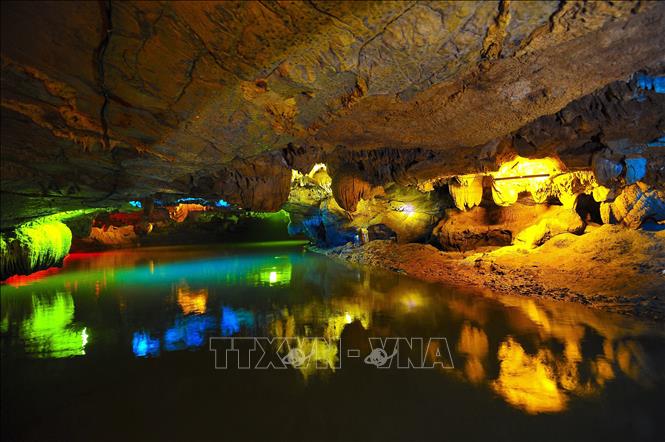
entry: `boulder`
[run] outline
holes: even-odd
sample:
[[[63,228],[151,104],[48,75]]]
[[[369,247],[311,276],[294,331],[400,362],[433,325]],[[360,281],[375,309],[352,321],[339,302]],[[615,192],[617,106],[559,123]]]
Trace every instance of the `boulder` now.
[[[433,230],[433,234],[443,249],[464,251],[489,246],[503,246],[510,245],[518,232],[537,222],[540,216],[548,212],[551,208],[546,205],[529,205],[519,202],[507,207],[494,206],[488,207],[476,207],[466,212],[460,212],[454,209],[447,210],[445,216]]]
[[[601,215],[603,223],[609,224],[620,223],[630,228],[639,228],[645,220],[661,221],[665,220],[665,191],[654,189],[639,181],[638,183],[625,187],[621,193],[612,203],[601,203]]]
[[[536,223],[519,232],[515,238],[514,244],[531,248],[536,247],[541,245],[554,236],[564,233],[583,234],[586,224],[575,211],[569,208],[558,206],[554,206],[540,217]]]

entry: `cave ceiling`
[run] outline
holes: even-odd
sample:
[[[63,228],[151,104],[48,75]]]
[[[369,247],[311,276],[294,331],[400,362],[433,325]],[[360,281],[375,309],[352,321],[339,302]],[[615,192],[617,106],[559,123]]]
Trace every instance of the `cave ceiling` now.
[[[341,166],[349,157],[380,165],[401,158],[425,175],[476,171],[496,150],[497,141],[509,138],[521,154],[562,153],[581,164],[588,161],[588,143],[606,144],[622,138],[645,143],[665,132],[663,95],[648,93],[635,105],[634,73],[660,74],[665,70],[665,2],[320,2],[111,2],[2,2],[2,224],[59,210],[111,205],[118,201],[164,194],[205,195],[247,192],[247,187],[271,189],[270,177],[288,183],[284,168],[307,168],[323,158]]]

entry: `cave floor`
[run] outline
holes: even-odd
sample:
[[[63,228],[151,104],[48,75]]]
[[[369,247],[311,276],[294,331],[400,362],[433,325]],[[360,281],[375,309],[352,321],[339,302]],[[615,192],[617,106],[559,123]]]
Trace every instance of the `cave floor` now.
[[[462,286],[474,286],[488,289],[486,295],[507,294],[581,303],[590,307],[657,321],[665,320],[665,231],[653,232],[626,229],[618,226],[589,226],[583,235],[564,234],[554,237],[541,246],[531,250],[513,246],[490,249],[478,253],[443,252],[430,245],[412,243],[400,244],[391,241],[377,240],[358,247],[344,246],[326,250],[314,249],[329,256],[353,263],[389,269],[431,282],[440,282]]]

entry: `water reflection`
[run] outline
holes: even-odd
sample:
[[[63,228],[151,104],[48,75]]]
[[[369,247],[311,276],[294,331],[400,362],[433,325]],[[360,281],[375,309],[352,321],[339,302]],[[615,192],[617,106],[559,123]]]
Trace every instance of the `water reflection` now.
[[[149,333],[142,331],[138,331],[133,334],[132,345],[132,350],[134,354],[138,357],[158,356],[160,352],[160,343],[159,339],[152,338]]]
[[[663,329],[571,304],[536,301],[518,297],[487,297],[415,281],[403,276],[346,267],[316,255],[305,254],[299,249],[220,249],[172,248],[73,256],[64,270],[26,284],[2,286],[2,358],[46,358],[85,357],[88,350],[120,358],[130,351],[135,358],[155,358],[183,350],[208,352],[208,336],[264,336],[296,338],[292,347],[282,349],[282,356],[297,348],[297,354],[311,359],[297,368],[304,378],[335,375],[340,359],[338,342],[344,336],[366,346],[366,336],[447,337],[456,370],[441,370],[440,376],[471,385],[526,413],[563,413],[576,400],[599,395],[613,383],[663,389]],[[440,349],[428,348],[427,360],[437,360]]]
[[[196,290],[191,289],[187,283],[183,281],[176,285],[177,301],[181,308],[184,315],[195,314],[203,314],[206,312],[208,296],[208,288],[203,288]]]
[[[64,292],[56,292],[53,297],[43,298],[38,295],[32,295],[32,314],[21,323],[20,336],[24,343],[24,351],[34,357],[45,358],[60,358],[81,355],[85,355],[85,350],[88,340],[88,335],[86,327],[77,327],[72,324],[74,316],[74,302],[70,293]]]

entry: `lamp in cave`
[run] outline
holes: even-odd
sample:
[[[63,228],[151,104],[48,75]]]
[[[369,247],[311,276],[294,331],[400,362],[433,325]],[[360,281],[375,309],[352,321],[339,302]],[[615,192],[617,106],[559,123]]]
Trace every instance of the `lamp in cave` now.
[[[407,214],[408,215],[414,214],[415,210],[413,206],[414,205],[409,204],[403,204],[398,210]]]

